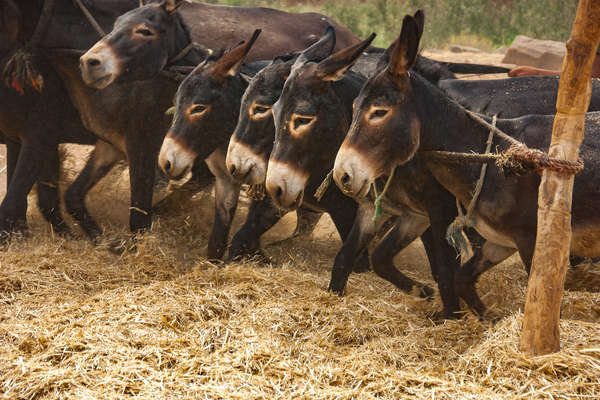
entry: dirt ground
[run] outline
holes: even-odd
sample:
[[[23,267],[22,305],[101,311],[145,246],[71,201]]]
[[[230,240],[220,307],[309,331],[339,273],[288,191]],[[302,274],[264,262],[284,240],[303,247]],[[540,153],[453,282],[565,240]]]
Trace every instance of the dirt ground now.
[[[152,231],[140,238],[133,250],[117,256],[103,247],[93,247],[71,221],[75,238],[54,237],[33,205],[28,212],[31,236],[13,242],[0,255],[0,397],[7,399],[46,399],[199,398],[222,399],[237,398],[372,399],[376,398],[463,399],[569,399],[600,398],[600,282],[595,264],[586,264],[570,270],[563,304],[561,328],[562,351],[554,355],[529,359],[517,351],[527,278],[521,263],[515,255],[483,276],[477,287],[485,302],[498,316],[498,322],[480,321],[468,313],[459,321],[432,322],[431,317],[442,306],[437,295],[431,302],[405,294],[371,273],[352,275],[344,298],[326,293],[330,268],[341,243],[328,217],[323,217],[312,237],[276,243],[294,231],[295,217],[289,214],[261,241],[275,264],[271,266],[251,262],[217,266],[203,258],[211,224],[213,203],[210,191],[198,194],[169,213],[155,218]],[[128,240],[128,170],[120,167],[89,193],[88,207],[105,229],[107,238]],[[396,256],[396,266],[415,279],[435,287],[422,246],[418,240]],[[498,64],[502,55],[431,51],[424,54],[436,59]],[[73,180],[89,148],[69,145],[61,187]],[[236,227],[244,220],[244,205],[236,217]],[[4,165],[4,147],[0,145],[0,171]]]

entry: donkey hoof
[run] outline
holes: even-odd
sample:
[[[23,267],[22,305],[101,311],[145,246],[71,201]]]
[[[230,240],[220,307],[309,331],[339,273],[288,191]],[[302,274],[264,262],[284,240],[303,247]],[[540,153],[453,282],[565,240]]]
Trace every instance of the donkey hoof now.
[[[345,285],[338,284],[331,281],[328,287],[328,292],[335,294],[341,297],[344,295],[344,291]]]
[[[370,271],[371,269],[369,263],[362,263],[358,262],[354,264],[353,269],[353,273],[365,273]]]
[[[439,310],[434,312],[428,316],[430,320],[436,324],[440,324],[447,320],[456,320],[462,318],[464,314],[459,311],[457,311]]]
[[[494,324],[498,322],[502,319],[502,316],[496,312],[488,309],[489,310],[484,310],[484,312],[478,315],[479,320],[481,321],[485,321],[490,322]]]
[[[53,233],[65,239],[71,239],[75,238],[71,230],[67,225],[63,223],[63,224],[56,226],[52,226],[52,229]]]
[[[421,298],[423,298],[429,301],[431,301],[435,292],[432,288],[426,285],[421,285],[423,286],[415,286],[413,290],[413,292],[416,288],[416,295]]]

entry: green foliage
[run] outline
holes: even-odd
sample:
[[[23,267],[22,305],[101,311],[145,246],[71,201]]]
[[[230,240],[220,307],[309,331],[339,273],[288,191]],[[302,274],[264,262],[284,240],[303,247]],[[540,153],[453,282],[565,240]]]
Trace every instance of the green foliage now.
[[[423,47],[441,47],[449,42],[451,38],[463,35],[475,35],[486,39],[496,46],[510,44],[517,34],[522,34],[541,39],[566,40],[569,36],[577,5],[577,0],[357,0],[337,1],[333,0],[313,1],[306,5],[299,1],[273,0],[209,0],[208,2],[221,4],[251,6],[265,6],[292,11],[315,11],[328,15],[349,28],[359,37],[366,37],[373,31],[378,34],[375,45],[385,47],[396,38],[399,33],[403,16],[420,8],[425,10],[426,26],[423,42]]]

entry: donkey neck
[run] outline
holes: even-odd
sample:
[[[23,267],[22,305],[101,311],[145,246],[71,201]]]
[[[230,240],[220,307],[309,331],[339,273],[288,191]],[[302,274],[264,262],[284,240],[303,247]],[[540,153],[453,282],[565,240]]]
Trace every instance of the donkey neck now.
[[[463,107],[447,96],[439,89],[417,74],[411,73],[411,85],[417,112],[421,127],[420,145],[419,150],[424,151],[438,150],[456,152],[474,152],[479,153],[484,151],[486,142],[489,135],[489,129],[471,118]],[[502,147],[509,145],[496,137],[493,143]],[[481,116],[486,122],[491,122],[491,117]]]
[[[178,10],[175,15],[176,21],[174,33],[174,45],[173,50],[169,57],[167,66],[195,66],[206,59],[206,54],[202,53],[199,49],[193,47],[193,41],[188,27],[185,23]]]

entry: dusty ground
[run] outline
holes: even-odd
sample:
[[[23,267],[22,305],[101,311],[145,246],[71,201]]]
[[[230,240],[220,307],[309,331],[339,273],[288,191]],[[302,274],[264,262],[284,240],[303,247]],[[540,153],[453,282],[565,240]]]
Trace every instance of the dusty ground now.
[[[563,304],[561,328],[563,349],[556,355],[527,359],[517,351],[527,275],[515,256],[485,275],[477,286],[485,301],[501,318],[498,323],[480,322],[468,314],[463,320],[436,324],[428,318],[441,306],[438,297],[429,302],[404,294],[371,273],[351,276],[346,296],[341,298],[326,293],[330,267],[340,242],[328,218],[323,218],[312,237],[272,246],[268,245],[292,233],[295,217],[288,216],[262,240],[277,265],[268,267],[251,262],[226,266],[213,265],[203,258],[212,216],[211,193],[199,194],[178,209],[155,220],[152,231],[139,240],[136,250],[120,256],[90,245],[74,226],[75,240],[52,236],[35,207],[30,207],[31,237],[15,242],[0,255],[0,396],[7,399],[100,398],[104,399],[139,398],[420,398],[425,399],[600,398],[600,297],[595,265],[585,265],[571,271]],[[118,169],[90,193],[89,208],[107,230],[107,237],[127,238],[128,190],[126,170]],[[417,241],[397,256],[396,265],[415,279],[434,285],[421,244]],[[63,187],[72,179],[87,148],[73,147],[65,168]],[[496,62],[497,55],[432,53],[426,55],[476,62]],[[237,226],[243,218],[243,209],[236,218]]]

